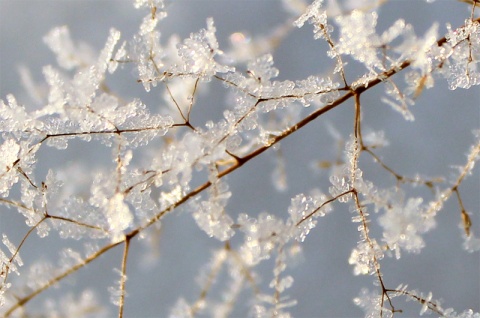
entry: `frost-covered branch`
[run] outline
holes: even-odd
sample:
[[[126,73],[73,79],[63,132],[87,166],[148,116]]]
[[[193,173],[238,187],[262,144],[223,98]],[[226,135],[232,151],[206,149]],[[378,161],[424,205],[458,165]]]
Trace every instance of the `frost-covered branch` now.
[[[392,160],[381,158],[387,142],[385,135],[394,129],[384,122],[384,131],[369,131],[370,122],[364,118],[374,110],[367,98],[373,96],[399,112],[408,123],[414,120],[414,104],[429,96],[425,93],[444,78],[450,89],[470,89],[480,84],[480,18],[476,18],[477,1],[472,1],[463,26],[454,28],[448,23],[446,37],[439,36],[440,25],[434,22],[422,37],[403,19],[396,20],[379,33],[380,5],[389,6],[388,1],[322,1],[282,0],[285,19],[263,37],[240,30],[229,35],[230,47],[224,51],[213,18],[207,18],[205,26],[182,39],[174,34],[166,42],[162,22],[171,8],[162,0],[134,0],[135,7],[146,11],[138,30],[130,41],[123,40],[119,30],[111,28],[99,53],[80,42],[73,41],[66,26],[55,28],[43,39],[56,55],[59,68],[50,65],[43,68],[46,85],[38,88],[23,70],[24,84],[40,104],[35,108],[23,105],[10,93],[0,103],[0,205],[16,211],[28,228],[16,247],[4,233],[3,242],[10,254],[0,251],[0,305],[5,316],[29,315],[27,303],[118,246],[123,246],[122,260],[116,262],[116,277],[109,294],[119,318],[128,314],[132,292],[126,282],[128,274],[147,263],[157,265],[168,259],[169,255],[158,256],[159,245],[172,243],[157,233],[191,231],[189,223],[171,225],[187,213],[204,237],[213,255],[200,272],[198,292],[192,301],[180,296],[170,315],[177,317],[204,315],[219,317],[248,312],[257,317],[290,317],[290,310],[298,303],[292,289],[295,277],[295,266],[310,238],[324,233],[322,226],[332,227],[347,209],[358,230],[348,261],[355,275],[372,275],[375,291],[363,289],[353,303],[363,309],[368,317],[391,317],[402,312],[394,297],[403,296],[415,301],[422,314],[429,311],[452,318],[458,314],[452,309],[443,309],[433,297],[401,286],[393,288],[384,258],[400,259],[405,253],[420,254],[427,245],[424,235],[436,228],[438,213],[452,194],[456,196],[460,209],[465,250],[479,252],[475,213],[471,214],[464,180],[471,174],[480,155],[478,132],[465,162],[444,190],[443,178],[407,177]],[[274,167],[271,178],[280,198],[258,189],[256,194],[273,206],[290,196],[290,206],[260,213],[247,208],[238,211],[230,203],[239,190],[231,181],[274,151]],[[324,48],[314,55],[328,71],[319,75],[311,64],[311,72],[297,80],[277,79],[281,71],[273,65],[276,54],[307,22],[313,26],[314,39]],[[330,136],[309,132],[325,123],[332,137],[343,149],[332,159],[320,161],[319,181],[314,186],[300,180],[304,157],[288,149],[288,144],[321,150],[322,157],[334,147],[317,146]],[[58,266],[26,259],[30,269],[19,268],[36,231],[39,241],[53,231],[69,246],[60,252]],[[76,304],[51,313],[55,316],[85,315],[99,307],[86,290]],[[134,72],[132,92],[142,87],[147,97],[129,96],[130,92],[109,82],[121,77],[121,68]],[[82,142],[90,143],[61,168],[56,163]],[[135,238],[152,252],[144,259],[132,243]],[[253,187],[262,184],[261,173],[246,176]],[[84,245],[85,253],[76,252],[67,239],[75,239]],[[290,192],[289,179],[299,181],[300,194]],[[326,122],[338,113],[348,125]],[[369,167],[380,168],[389,179],[381,180]],[[224,87],[226,105],[219,105],[216,94],[221,92]],[[411,153],[410,161],[413,169],[420,155]],[[182,261],[197,262],[197,258],[182,254]],[[348,228],[342,225],[340,236],[346,241]],[[216,114],[207,113],[205,104],[211,104]],[[57,304],[47,300],[45,312]],[[478,314],[465,310],[459,317]],[[104,154],[102,147],[111,150],[110,157]],[[110,163],[101,163],[102,157],[109,157]],[[190,245],[203,243],[195,237]],[[89,155],[91,163],[82,162]]]

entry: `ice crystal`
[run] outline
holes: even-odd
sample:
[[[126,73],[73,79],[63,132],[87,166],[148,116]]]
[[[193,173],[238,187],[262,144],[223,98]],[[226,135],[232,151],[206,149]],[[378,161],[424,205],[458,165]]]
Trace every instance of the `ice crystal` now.
[[[310,76],[306,79],[297,81],[296,82],[295,94],[303,97],[299,100],[304,106],[308,107],[311,103],[321,106],[328,104],[332,102],[339,97],[339,93],[337,89],[339,87],[339,83],[334,82],[329,78],[324,78],[316,76]]]
[[[410,121],[414,121],[414,114],[410,111],[409,107],[414,104],[414,100],[402,93],[398,87],[391,82],[390,82],[385,85],[385,90],[387,95],[393,99],[386,98],[382,98],[381,101],[389,105],[396,111],[403,115],[404,119]]]
[[[125,282],[127,280],[127,276],[120,270],[116,268],[113,268],[114,272],[121,277],[117,280],[116,280],[114,285],[109,287],[108,289],[110,296],[110,301],[113,305],[118,306],[120,306],[120,299],[122,296],[124,297],[128,295],[122,288],[121,285],[121,281]]]
[[[359,242],[357,248],[353,249],[348,261],[350,265],[354,265],[354,275],[361,275],[374,274],[376,270],[379,259],[380,260],[383,258],[384,254],[381,248],[376,241],[373,240],[372,242]]]
[[[260,57],[253,61],[249,62],[247,66],[249,73],[255,81],[263,82],[267,82],[272,79],[278,76],[279,72],[278,68],[273,67],[274,62],[273,61],[273,57],[271,54],[267,54]]]
[[[222,241],[230,239],[235,233],[232,229],[233,221],[231,217],[227,214],[225,209],[227,202],[231,195],[231,193],[228,189],[228,185],[221,181],[213,181],[213,189],[210,193],[210,200],[203,201],[194,206],[195,210],[193,216],[198,226],[210,236]]]
[[[470,235],[463,235],[464,241],[462,245],[464,249],[471,253],[478,251],[480,251],[480,238],[476,236],[474,232],[472,231],[471,230]]]
[[[160,44],[160,33],[157,31],[152,31],[147,34],[140,35],[140,34],[134,36],[130,58],[134,58],[138,59],[137,68],[139,79],[142,83],[146,91],[149,92],[151,86],[156,87],[159,79],[156,77],[161,74],[157,74],[159,69],[161,69],[164,65],[162,58],[165,55],[162,47]]]
[[[15,166],[17,164],[18,156],[20,151],[20,147],[15,140],[11,139],[7,139],[0,147],[0,152],[2,155],[0,158],[0,195],[4,196],[8,196],[10,188],[15,184],[18,180],[17,170]]]
[[[0,100],[0,131],[5,134],[9,133],[18,138],[22,136],[24,131],[31,129],[41,129],[42,126],[40,122],[36,121],[31,115],[27,113],[24,106],[19,104],[16,99],[12,94],[8,94],[6,97],[7,104],[2,100]]]
[[[286,168],[286,164],[284,159],[282,155],[278,155],[276,159],[276,162],[274,170],[272,172],[271,176],[272,182],[276,190],[280,192],[284,192],[286,191],[288,186],[287,181]]]
[[[474,22],[470,20],[466,20],[465,26],[453,31],[450,26],[447,26],[449,31],[447,36],[448,42],[452,47],[453,51],[449,61],[449,71],[447,77],[449,84],[449,88],[453,90],[459,87],[466,89],[474,85],[480,85],[480,71],[478,65],[480,61],[480,24],[478,21]]]
[[[302,194],[299,194],[291,200],[290,208],[289,206],[288,211],[290,215],[290,219],[289,221],[295,229],[294,234],[296,240],[303,242],[310,231],[312,229],[316,226],[317,220],[314,219],[325,215],[325,213],[329,209],[320,209],[321,198],[324,198],[322,194],[318,195],[320,200],[315,199],[311,197],[308,197]]]
[[[282,220],[277,219],[273,216],[266,213],[261,213],[257,219],[249,217],[247,214],[240,214],[237,221],[242,232],[244,232],[245,237],[245,241],[240,249],[246,264],[254,265],[265,259],[269,258],[277,243],[287,238],[278,235],[281,233],[289,233],[284,231],[285,226]]]
[[[45,312],[51,317],[82,317],[86,313],[91,313],[97,315],[103,315],[107,314],[105,308],[98,302],[99,298],[92,290],[85,290],[79,295],[75,295],[71,293],[67,293],[66,295],[62,295],[59,299],[49,299],[44,303]]]
[[[133,215],[128,206],[124,201],[124,197],[121,193],[117,193],[109,200],[106,214],[110,229],[113,233],[117,233],[122,231],[129,227],[132,223],[133,219]]]
[[[354,304],[362,308],[365,313],[365,318],[373,318],[377,317],[382,307],[382,297],[379,293],[375,291],[371,291],[365,288],[363,288],[360,293],[360,295],[353,300]],[[385,310],[383,313],[385,317],[392,317],[391,313]]]
[[[78,264],[81,264],[83,261],[83,255],[80,253],[76,251],[71,248],[65,248],[67,249],[63,249],[60,253],[59,260],[60,265],[63,270],[67,270],[69,268]]]
[[[178,45],[178,55],[182,58],[183,64],[177,66],[179,72],[187,72],[201,77],[205,79],[210,79],[210,77],[219,72],[224,73],[235,69],[220,64],[214,60],[215,55],[221,55],[222,51],[219,50],[219,46],[215,35],[216,29],[214,25],[213,19],[209,18],[207,21],[207,29],[203,29],[197,33],[192,33],[189,38],[185,39],[183,43]]]
[[[419,70],[423,76],[424,75],[432,71],[432,64],[435,58],[432,53],[437,45],[436,43],[438,36],[438,31],[439,25],[435,22],[425,34],[423,38],[418,38],[413,32],[411,28],[406,29],[411,32],[406,32],[404,36],[404,42],[395,49],[399,52],[402,52],[401,58],[407,58],[412,60],[412,67]]]
[[[56,55],[58,65],[68,70],[82,66],[85,63],[93,63],[93,58],[89,48],[85,44],[76,46],[71,38],[69,30],[67,26],[63,26],[52,29],[44,38],[44,41]]]
[[[198,210],[193,214],[194,218],[201,229],[203,229],[208,235],[216,238],[221,241],[224,241],[230,238],[235,232],[230,228],[233,224],[233,220],[229,216],[225,214],[224,207],[216,203],[206,202],[202,202],[200,205]]]
[[[294,23],[295,26],[300,28],[301,27],[306,23],[304,22],[310,21],[311,24],[326,24],[326,15],[325,11],[320,11],[321,6],[322,8],[323,0],[315,0],[312,4],[308,6],[306,10]]]
[[[480,318],[480,314],[479,312],[475,312],[471,309],[466,310],[460,313],[455,312],[453,308],[448,308],[450,309],[445,310],[445,317],[450,318]]]
[[[11,259],[19,266],[23,266],[23,262],[18,252],[18,248],[9,240],[7,235],[3,234],[2,237],[3,237],[2,242],[8,249],[11,254],[13,258]],[[16,271],[16,268],[10,268],[11,271]]]
[[[357,60],[363,63],[369,68],[382,68],[381,62],[377,55],[377,49],[381,43],[379,38],[375,31],[375,27],[377,22],[378,16],[376,12],[371,12],[365,13],[355,9],[350,15],[337,17],[335,21],[336,21],[340,29],[340,39],[336,47],[337,53],[350,55]]]
[[[254,306],[253,311],[254,317],[262,318],[265,317],[271,317],[273,316],[283,318],[288,318],[292,317],[289,313],[284,310],[285,309],[296,305],[296,300],[291,300],[287,298],[281,298],[278,300],[271,296],[266,294],[262,294],[257,296],[257,297],[260,302]]]
[[[134,7],[138,9],[139,8],[145,7],[149,8],[152,7],[163,8],[164,6],[164,0],[134,0]]]
[[[190,306],[184,298],[179,298],[181,299],[178,299],[175,305],[171,310],[169,317],[174,318],[193,318],[192,312]]]
[[[4,306],[6,301],[4,295],[7,290],[11,287],[11,283],[7,283],[5,284],[1,284],[0,289],[0,307]]]
[[[422,198],[410,198],[407,202],[405,206],[397,203],[385,212],[386,213],[379,218],[379,222],[384,230],[383,236],[390,249],[395,251],[397,258],[400,258],[400,251],[403,250],[410,252],[418,253],[423,248],[425,244],[421,235],[431,229],[435,226],[435,220],[427,215],[421,214],[423,210],[421,206],[422,202]]]

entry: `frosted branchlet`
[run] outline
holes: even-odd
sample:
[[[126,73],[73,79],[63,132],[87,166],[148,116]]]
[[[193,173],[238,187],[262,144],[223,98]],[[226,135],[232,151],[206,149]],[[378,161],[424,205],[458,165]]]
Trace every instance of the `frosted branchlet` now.
[[[320,193],[315,195],[315,198],[301,194],[298,195],[291,200],[291,204],[288,210],[290,217],[287,223],[293,227],[293,234],[296,240],[303,242],[310,231],[315,227],[317,222],[316,218],[321,217],[331,210],[329,206],[322,207],[322,203],[327,200],[323,194]]]
[[[114,285],[109,287],[108,289],[110,296],[110,301],[113,305],[117,306],[121,306],[120,305],[119,299],[123,297],[128,296],[128,294],[122,289],[121,284],[122,280],[124,283],[127,279],[127,276],[120,270],[116,268],[113,268],[114,272],[121,277],[117,280],[116,280]]]

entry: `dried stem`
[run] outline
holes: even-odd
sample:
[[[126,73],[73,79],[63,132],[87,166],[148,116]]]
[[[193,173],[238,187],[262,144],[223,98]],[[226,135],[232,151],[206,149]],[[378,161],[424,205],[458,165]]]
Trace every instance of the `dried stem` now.
[[[472,147],[469,154],[468,153],[467,161],[465,165],[459,169],[460,171],[459,175],[453,185],[449,188],[445,190],[441,193],[436,201],[430,203],[430,207],[426,212],[426,214],[434,214],[438,212],[446,201],[450,198],[453,193],[457,191],[458,188],[465,178],[471,171],[474,165],[476,160],[480,157],[480,141],[478,141],[476,145]]]
[[[119,309],[118,316],[120,318],[124,317],[123,316],[124,307],[125,301],[125,293],[126,295],[125,286],[127,278],[126,274],[127,266],[127,261],[129,250],[131,237],[126,237],[124,241],[124,248],[122,260],[121,276],[120,283]]]
[[[428,308],[434,312],[442,317],[446,316],[445,315],[440,306],[435,303],[431,301],[426,300],[426,299],[415,294],[415,293],[404,290],[390,289],[385,289],[384,292],[387,293],[392,293],[404,295],[411,298],[415,299],[417,301],[422,304],[427,304]]]

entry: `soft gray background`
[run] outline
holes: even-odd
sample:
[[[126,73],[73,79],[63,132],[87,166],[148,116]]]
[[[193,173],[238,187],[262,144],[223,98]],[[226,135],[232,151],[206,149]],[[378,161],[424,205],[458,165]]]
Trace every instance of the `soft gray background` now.
[[[383,89],[376,88],[362,97],[365,112],[364,126],[385,131],[391,145],[378,153],[390,166],[410,177],[417,171],[426,176],[450,175],[450,164],[464,165],[466,152],[473,139],[471,130],[479,127],[480,119],[479,109],[480,91],[478,87],[467,90],[448,91],[446,80],[439,79],[434,89],[425,92],[414,107],[415,123],[405,122],[401,116],[379,101],[378,95]],[[55,63],[54,58],[41,39],[52,27],[67,24],[74,39],[84,41],[100,50],[111,26],[120,29],[123,39],[131,39],[145,13],[134,9],[130,1],[52,1],[0,0],[0,97],[12,93],[30,109],[35,108],[20,88],[17,67],[22,64],[30,68],[35,80],[42,81],[41,66]],[[296,281],[287,293],[300,302],[291,312],[297,317],[362,317],[362,311],[351,303],[362,287],[374,288],[371,277],[355,277],[347,260],[358,239],[356,228],[346,207],[337,204],[335,212],[321,220],[304,244],[304,260],[291,271]],[[180,294],[190,301],[197,298],[199,290],[194,280],[199,268],[209,259],[208,248],[220,246],[198,229],[187,212],[180,212],[166,218],[162,225],[163,233],[159,245],[160,260],[157,267],[142,266],[143,247],[135,239],[129,261],[126,310],[126,317],[164,317]],[[233,196],[228,211],[233,215],[243,212],[253,215],[265,210],[284,216],[291,197],[315,187],[328,190],[327,174],[314,174],[310,168],[312,161],[331,159],[336,153],[335,146],[324,125],[327,120],[346,136],[352,131],[352,105],[350,101],[282,142],[282,150],[287,160],[289,187],[287,192],[279,194],[272,189],[270,178],[274,156],[268,151],[228,177]],[[383,260],[382,268],[387,286],[393,288],[402,282],[424,292],[432,291],[435,298],[443,299],[445,307],[452,307],[459,311],[470,308],[480,312],[480,263],[478,254],[469,254],[461,249],[460,213],[456,202],[452,197],[438,217],[438,227],[425,236],[427,246],[420,255],[404,255],[400,261]],[[226,48],[228,34],[237,31],[247,31],[253,34],[263,34],[285,19],[286,15],[277,1],[176,1],[170,5],[168,18],[160,24],[163,41],[174,32],[183,37],[204,27],[206,17],[214,17],[220,44]],[[417,34],[423,34],[435,20],[440,22],[440,33],[444,33],[446,20],[458,27],[469,14],[466,4],[454,1],[437,1],[430,5],[421,0],[401,1],[391,1],[380,10],[379,29],[383,29],[401,17],[414,24]],[[280,79],[300,79],[326,70],[323,44],[313,40],[311,26],[292,32],[274,54],[275,66],[280,68]],[[120,266],[121,250],[117,249],[108,253],[60,285],[60,289],[50,292],[53,297],[66,291],[79,291],[87,287],[95,289],[104,304],[109,300],[107,289],[115,278],[110,268]],[[58,165],[65,166],[81,156],[87,166],[110,162],[110,152],[99,145],[77,142],[62,153],[48,148],[41,152],[37,179],[41,180],[46,168]],[[37,257],[54,258],[59,248],[65,245],[55,233],[42,241],[33,236],[27,242],[21,254],[27,263]],[[480,235],[479,168],[460,188],[466,208],[473,213],[473,229]],[[157,105],[161,103],[157,89],[147,95],[140,88],[132,74],[122,72],[123,79],[110,85],[121,90],[125,98],[140,96],[148,104]],[[16,245],[27,231],[22,219],[12,210],[0,208],[0,231],[8,234]],[[219,96],[207,95],[210,100],[195,106],[202,111],[192,112],[194,124],[201,125],[209,118],[220,118],[225,106]],[[365,155],[363,162],[366,178],[386,185],[395,182]],[[417,316],[421,306],[412,302],[404,304],[399,298],[394,304],[406,311],[401,317]],[[30,304],[30,312],[35,313],[45,299],[46,293]],[[268,284],[271,276],[266,276],[263,282]],[[116,316],[115,308],[111,308],[110,315]],[[215,94],[213,87],[207,94]],[[78,242],[65,242],[75,246]],[[376,221],[372,225],[375,234]]]

